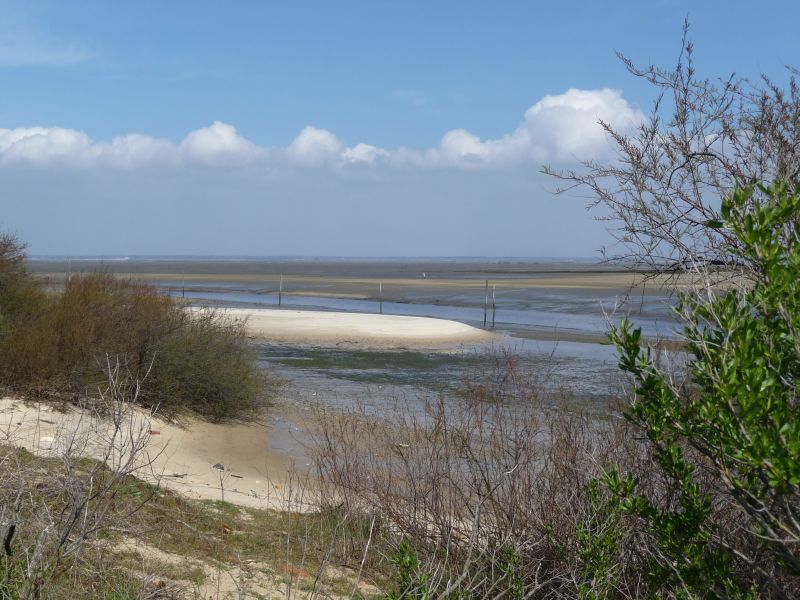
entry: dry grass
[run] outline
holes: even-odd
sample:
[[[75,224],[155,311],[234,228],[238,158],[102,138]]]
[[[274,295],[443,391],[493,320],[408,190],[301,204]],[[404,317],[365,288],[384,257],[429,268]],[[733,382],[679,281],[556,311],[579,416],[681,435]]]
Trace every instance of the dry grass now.
[[[613,582],[613,594],[597,597],[638,598],[644,594],[649,538],[642,526],[610,508],[608,493],[595,483],[611,465],[639,474],[639,489],[664,506],[674,501],[669,486],[652,460],[647,447],[621,417],[582,413],[570,392],[547,385],[547,373],[520,372],[508,355],[501,355],[467,383],[461,400],[441,397],[432,401],[398,402],[392,415],[380,420],[361,409],[345,415],[320,414],[314,457],[324,505],[378,524],[360,550],[365,568],[391,575],[397,597],[452,597],[583,598],[587,589],[600,589],[599,572]],[[717,507],[718,518],[736,522],[729,505]]]
[[[353,514],[379,515],[381,539],[371,541],[378,552],[367,558],[366,565],[385,570],[385,556],[397,551],[402,540],[408,540],[422,562],[418,571],[426,573],[425,587],[435,595],[466,593],[478,598],[508,592],[514,580],[527,591],[536,589],[567,590],[579,576],[579,565],[570,563],[579,550],[581,525],[593,518],[588,486],[610,463],[632,466],[649,461],[642,448],[627,435],[625,422],[613,417],[603,419],[574,411],[575,401],[564,391],[548,391],[542,376],[518,371],[508,356],[500,356],[494,367],[470,381],[462,399],[444,398],[407,404],[399,403],[392,417],[380,421],[364,412],[320,419],[315,458],[325,504]]]

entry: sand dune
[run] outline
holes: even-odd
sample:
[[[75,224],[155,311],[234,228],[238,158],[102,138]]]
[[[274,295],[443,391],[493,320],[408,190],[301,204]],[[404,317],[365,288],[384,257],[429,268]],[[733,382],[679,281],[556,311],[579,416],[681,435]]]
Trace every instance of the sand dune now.
[[[196,499],[225,500],[235,504],[259,508],[310,510],[310,492],[301,498],[298,493],[305,487],[294,473],[289,457],[271,451],[269,427],[263,423],[216,424],[196,419],[188,419],[180,425],[167,422],[136,408],[131,431],[142,432],[149,438],[135,475],[142,479]],[[28,403],[12,398],[0,398],[0,442],[23,448],[42,456],[62,456],[67,446],[77,450],[79,456],[102,458],[112,438],[113,424],[109,420],[73,406],[63,413],[44,404]],[[126,440],[118,439],[113,443],[122,450]]]

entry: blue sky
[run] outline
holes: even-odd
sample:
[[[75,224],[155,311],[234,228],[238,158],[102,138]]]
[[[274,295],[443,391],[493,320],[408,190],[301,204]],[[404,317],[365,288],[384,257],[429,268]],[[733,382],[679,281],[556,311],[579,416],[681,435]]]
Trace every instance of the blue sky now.
[[[0,111],[0,226],[28,240],[32,254],[424,255],[588,256],[611,239],[583,208],[584,199],[552,196],[552,183],[537,173],[543,162],[566,164],[578,157],[607,156],[609,148],[590,128],[598,115],[631,127],[651,105],[654,90],[629,75],[614,54],[618,49],[637,61],[671,66],[679,50],[682,20],[690,17],[699,73],[713,77],[764,72],[783,79],[785,64],[798,63],[798,2],[773,2],[657,2],[139,2],[0,2],[0,75],[4,83]]]

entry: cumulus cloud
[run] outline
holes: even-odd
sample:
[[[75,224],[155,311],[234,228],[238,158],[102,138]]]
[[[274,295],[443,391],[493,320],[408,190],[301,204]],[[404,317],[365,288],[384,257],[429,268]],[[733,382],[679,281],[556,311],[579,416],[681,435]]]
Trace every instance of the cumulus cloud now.
[[[56,127],[0,129],[0,164],[28,163],[35,166],[66,165],[78,167],[104,166],[122,168],[136,168],[154,164],[163,165],[199,164],[206,166],[226,166],[249,165],[261,162],[283,162],[305,168],[333,168],[349,165],[361,165],[367,168],[381,164],[397,167],[473,169],[492,168],[509,168],[522,164],[555,163],[606,156],[611,149],[605,132],[598,122],[602,120],[624,130],[635,127],[645,116],[625,100],[620,91],[611,89],[589,90],[570,89],[563,94],[544,97],[529,108],[515,130],[499,138],[483,140],[466,129],[456,129],[445,133],[436,147],[428,149],[386,149],[363,143],[349,147],[331,131],[308,126],[285,148],[265,148],[243,137],[232,125],[218,121],[209,126],[192,131],[179,143],[137,134],[126,135],[107,141],[94,141],[81,131]]]
[[[510,166],[522,163],[560,162],[607,155],[610,149],[607,136],[599,121],[610,123],[621,130],[629,130],[643,121],[644,115],[623,99],[621,91],[612,89],[590,90],[569,89],[565,94],[546,96],[527,110],[521,123],[514,131],[498,139],[483,140],[463,129],[452,130],[443,136],[438,147],[411,158],[417,162],[443,166]]]
[[[331,161],[339,159],[345,149],[344,144],[332,133],[324,129],[306,126],[287,148],[287,153],[291,159],[299,163],[309,165],[319,165]]]
[[[202,164],[223,166],[250,163],[267,156],[267,151],[238,134],[234,126],[216,121],[211,126],[192,131],[178,145],[168,140],[137,134],[133,134],[117,137],[107,142],[94,142],[83,132],[69,129],[37,127],[9,129],[0,129],[0,164],[16,164],[25,163],[37,166],[62,165],[80,167],[104,166],[123,168],[135,168],[156,165]]]
[[[174,144],[169,141],[139,134],[130,134],[125,136],[114,138],[111,142],[94,144],[94,151],[89,154],[94,156],[97,162],[108,166],[126,168],[134,168],[151,164],[175,164],[179,163]]]
[[[56,163],[65,163],[78,164],[91,162],[92,142],[83,132],[61,128],[52,128],[35,127],[31,128],[0,129],[0,152],[3,162],[29,163],[40,166]]]
[[[266,150],[239,135],[233,126],[216,120],[211,126],[193,131],[181,142],[180,149],[191,161],[209,164],[215,164],[233,162],[251,161],[266,156]]]
[[[454,165],[485,162],[489,160],[496,142],[482,142],[478,137],[464,129],[456,129],[446,133],[442,138],[438,149],[428,153],[425,159]]]
[[[621,91],[612,89],[592,90],[569,89],[565,94],[554,96],[546,96],[527,111],[521,128],[529,137],[536,153],[548,153],[557,160],[561,160],[607,152],[608,148],[608,137],[598,121],[612,124],[621,129],[631,129],[643,122],[644,114],[630,106],[622,96]]]

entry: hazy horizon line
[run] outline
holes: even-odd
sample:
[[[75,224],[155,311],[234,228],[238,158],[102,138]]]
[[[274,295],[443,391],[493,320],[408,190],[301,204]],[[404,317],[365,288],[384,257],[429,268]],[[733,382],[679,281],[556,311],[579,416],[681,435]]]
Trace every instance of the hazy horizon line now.
[[[464,255],[389,255],[385,256],[375,255],[248,255],[206,254],[119,254],[97,255],[45,254],[27,255],[27,260],[34,261],[67,261],[71,260],[86,261],[108,261],[121,262],[125,261],[196,260],[242,261],[251,260],[296,260],[300,261],[331,260],[362,260],[366,261],[395,260],[489,260],[493,261],[510,260],[524,261],[539,260],[593,261],[602,262],[602,258],[587,256],[540,256]]]

